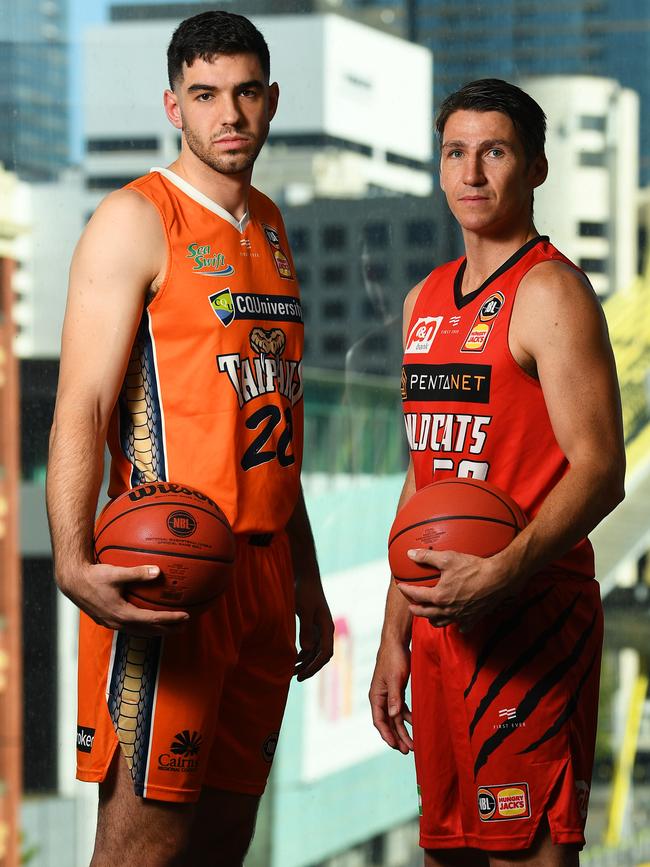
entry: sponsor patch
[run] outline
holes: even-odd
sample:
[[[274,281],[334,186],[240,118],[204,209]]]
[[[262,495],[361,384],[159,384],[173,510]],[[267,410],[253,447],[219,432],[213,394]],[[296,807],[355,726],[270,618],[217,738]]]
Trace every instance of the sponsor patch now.
[[[403,399],[413,401],[452,401],[487,404],[490,400],[491,366],[472,364],[446,364],[442,365],[420,364],[406,364],[403,369],[403,382],[402,393]]]
[[[500,292],[495,292],[483,303],[475,318],[473,323],[462,347],[460,352],[482,352],[487,344],[495,319],[505,303],[505,296]]]
[[[418,807],[418,812],[419,816],[423,816],[423,808],[422,795],[421,786],[417,784]]]
[[[406,344],[405,353],[416,354],[423,354],[429,352],[435,337],[443,320],[443,317],[420,317],[412,328],[407,338]]]
[[[477,801],[479,816],[482,822],[516,820],[530,818],[531,811],[528,784],[524,782],[494,786],[483,786],[478,788]]]
[[[77,750],[86,753],[91,753],[93,745],[96,729],[83,726],[77,726]]]
[[[235,315],[233,298],[229,287],[209,296],[209,300],[212,310],[224,326],[228,326],[233,320]]]
[[[224,254],[220,252],[212,253],[211,245],[194,243],[188,246],[186,258],[193,259],[193,264],[192,271],[208,277],[224,277],[229,276],[235,273],[234,267],[230,264],[226,263]]]
[[[202,743],[202,735],[196,731],[184,730],[175,734],[168,752],[162,753],[158,756],[158,770],[177,773],[184,772],[195,772],[199,766],[198,754]]]
[[[291,280],[294,278],[289,260],[282,249],[279,232],[275,229],[263,223],[264,231],[272,252],[273,258],[280,277]]]
[[[590,790],[589,784],[583,780],[577,780],[575,783],[578,806],[581,818],[585,819],[587,815],[589,802]]]
[[[270,763],[273,760],[277,747],[279,732],[272,732],[266,739],[262,748],[262,753],[265,761]]]

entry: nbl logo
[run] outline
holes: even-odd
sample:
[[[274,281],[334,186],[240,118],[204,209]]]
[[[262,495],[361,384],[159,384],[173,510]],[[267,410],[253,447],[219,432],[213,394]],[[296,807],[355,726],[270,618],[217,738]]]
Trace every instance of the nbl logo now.
[[[189,512],[178,510],[169,514],[167,521],[167,527],[175,536],[182,537],[187,537],[192,535],[197,529],[197,523],[195,519]]]

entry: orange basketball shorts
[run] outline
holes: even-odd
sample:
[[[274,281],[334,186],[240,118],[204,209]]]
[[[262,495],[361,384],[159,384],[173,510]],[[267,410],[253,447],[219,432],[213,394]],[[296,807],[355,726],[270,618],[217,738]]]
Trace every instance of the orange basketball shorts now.
[[[235,579],[214,607],[190,622],[183,634],[151,639],[134,638],[99,626],[82,613],[80,623],[78,685],[77,778],[89,782],[102,782],[119,746],[132,774],[136,796],[172,802],[196,802],[203,785],[258,796],[264,791],[274,753],[296,657],[294,588],[288,540],[284,533],[273,536],[238,538]]]
[[[420,844],[424,849],[473,848],[488,851],[528,849],[542,819],[546,815],[554,844],[583,844],[595,745],[603,622],[598,582],[561,576],[534,577],[520,598],[476,626],[470,633],[461,634],[455,625],[436,629],[424,618],[414,618],[412,646],[412,698],[416,769],[420,800]]]

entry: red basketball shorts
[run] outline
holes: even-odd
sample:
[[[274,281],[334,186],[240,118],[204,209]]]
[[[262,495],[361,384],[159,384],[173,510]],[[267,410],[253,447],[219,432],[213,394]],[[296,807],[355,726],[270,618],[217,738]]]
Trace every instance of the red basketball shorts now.
[[[424,618],[414,619],[412,647],[412,694],[416,771],[421,802],[420,845],[427,849],[467,847],[488,851],[525,849],[531,845],[540,821],[546,815],[554,844],[584,844],[584,831],[594,756],[603,625],[599,586],[595,580],[579,580],[562,575],[533,579],[519,599],[483,621],[469,633],[461,634],[455,625],[436,629]]]
[[[193,620],[182,634],[152,639],[135,638],[103,628],[82,613],[80,622],[77,754],[77,778],[95,783],[104,780],[118,745],[131,771],[136,795],[158,800],[180,802],[197,801],[203,785],[257,796],[265,790],[296,657],[294,586],[287,535],[279,533],[266,547],[238,538],[235,580],[213,608]]]

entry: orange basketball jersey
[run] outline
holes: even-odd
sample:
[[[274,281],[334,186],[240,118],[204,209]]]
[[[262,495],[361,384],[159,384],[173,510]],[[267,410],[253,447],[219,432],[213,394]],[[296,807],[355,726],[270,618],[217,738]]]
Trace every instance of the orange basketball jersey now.
[[[275,532],[285,527],[297,498],[302,454],[303,414],[303,319],[297,281],[282,219],[273,202],[251,187],[248,213],[240,222],[172,171],[158,168],[127,186],[152,202],[160,214],[167,242],[167,270],[158,292],[143,312],[121,393],[110,423],[108,441],[112,457],[109,496],[113,497],[131,487],[154,479],[192,485],[214,498],[227,515],[236,533]]]
[[[487,480],[510,494],[530,518],[534,517],[547,495],[568,470],[568,462],[554,435],[540,383],[522,370],[509,351],[508,336],[510,320],[519,284],[526,273],[539,262],[554,260],[576,267],[549,243],[548,237],[537,236],[523,246],[474,292],[463,296],[461,290],[465,259],[456,260],[435,269],[426,279],[415,304],[406,339],[402,380],[403,410],[417,488],[449,476],[468,476]],[[593,550],[585,538],[551,566],[587,578],[594,575]]]

